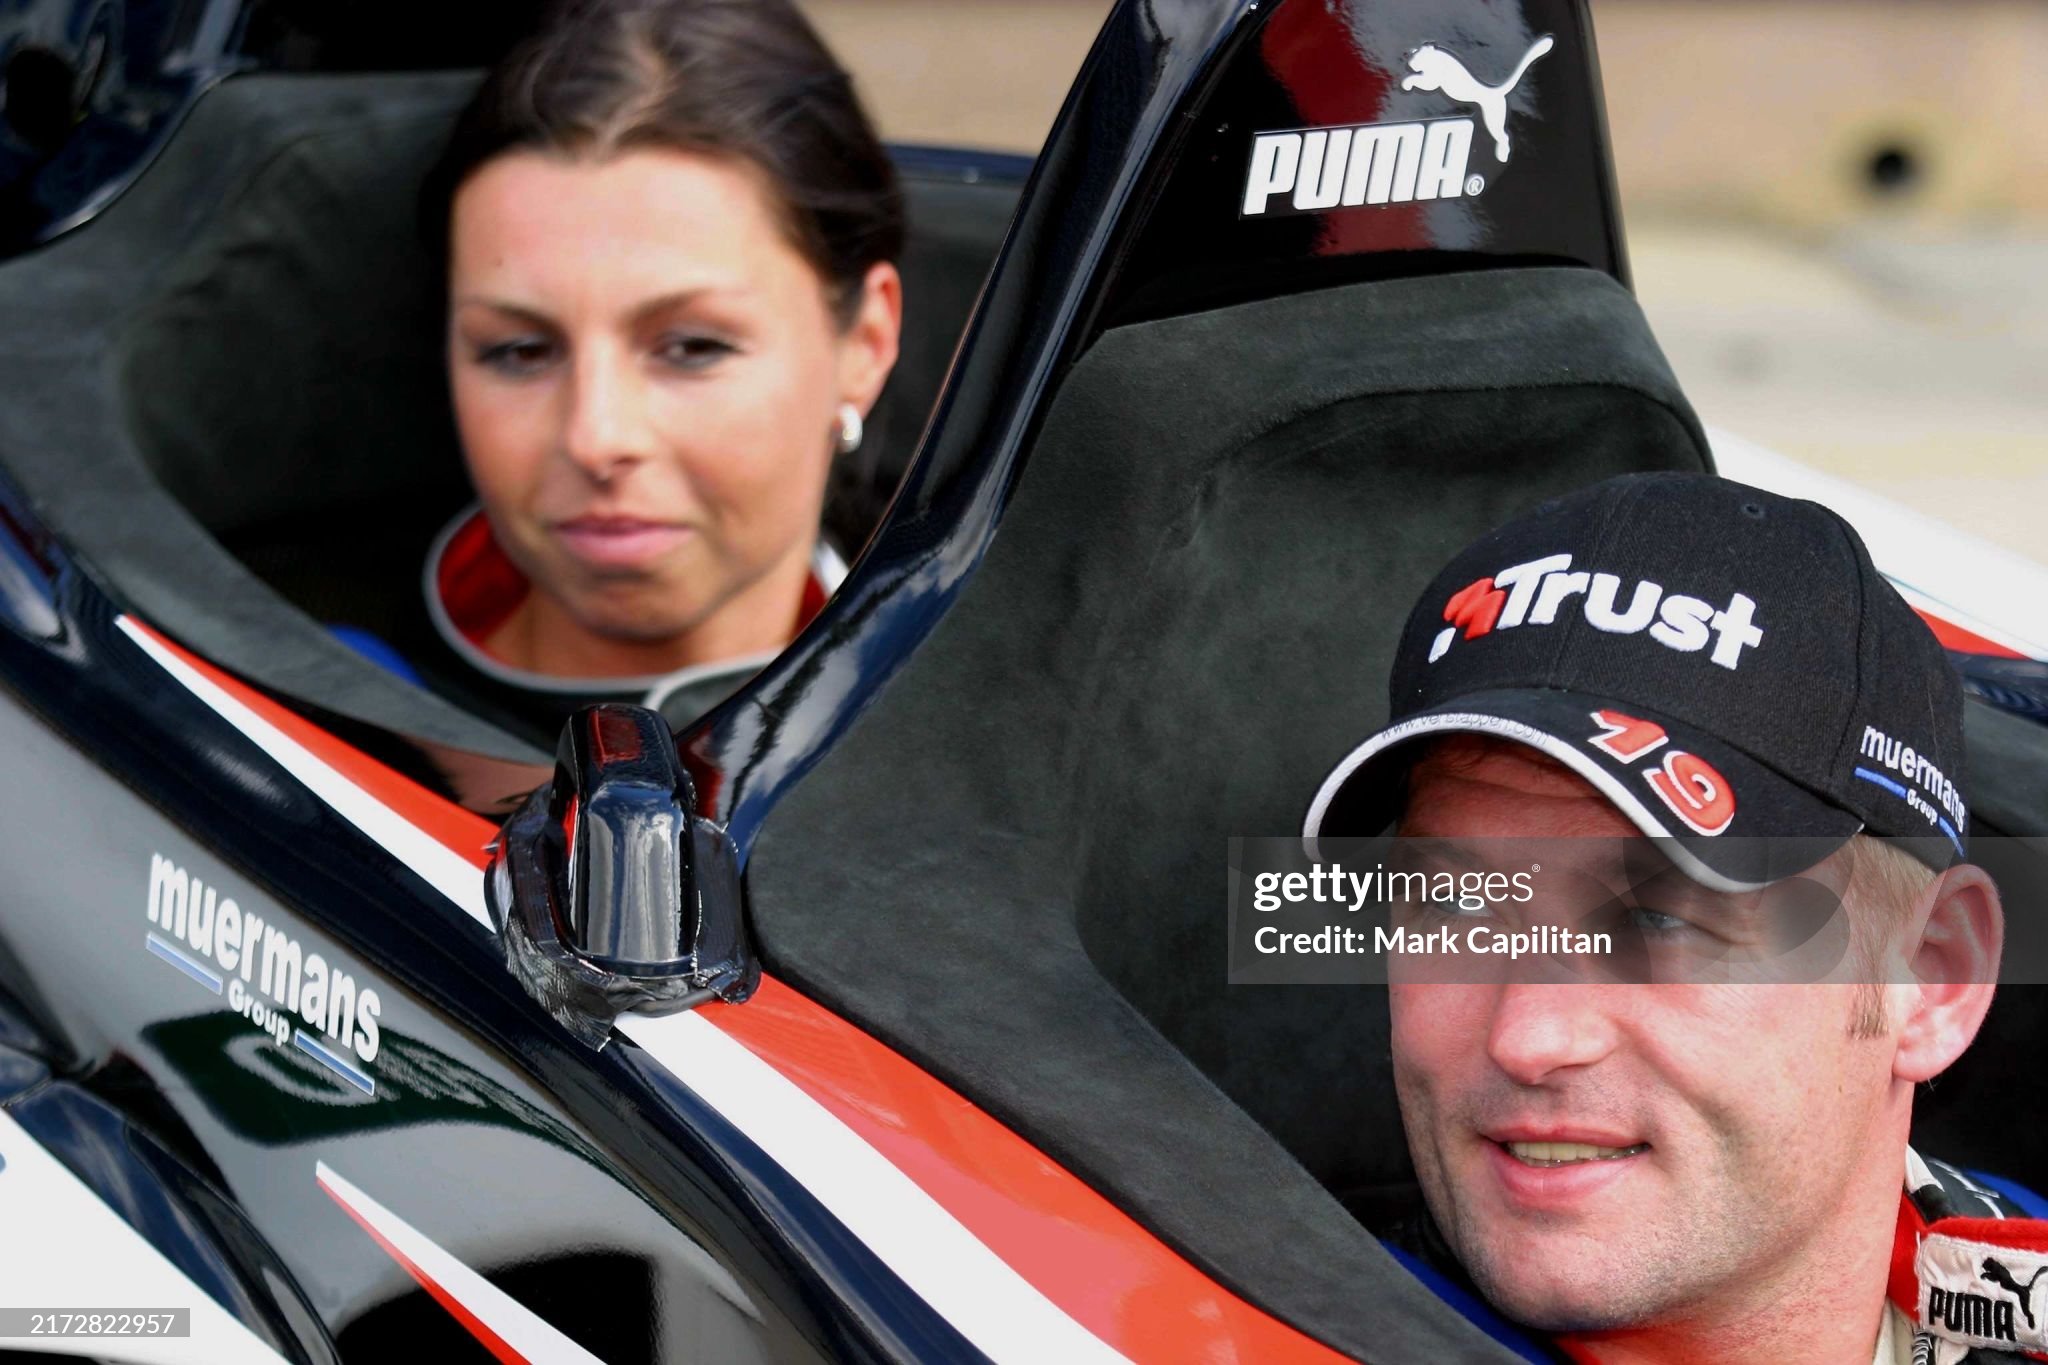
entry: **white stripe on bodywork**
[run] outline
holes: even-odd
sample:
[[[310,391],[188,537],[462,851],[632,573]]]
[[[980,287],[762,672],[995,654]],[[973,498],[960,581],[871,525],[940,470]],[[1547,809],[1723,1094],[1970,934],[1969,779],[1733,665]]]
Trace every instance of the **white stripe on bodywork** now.
[[[419,1271],[461,1304],[473,1316],[531,1365],[604,1365],[595,1356],[493,1284],[365,1192],[322,1162],[316,1164],[316,1180],[334,1197],[371,1227]]]
[[[105,1311],[129,1309],[190,1309],[189,1337],[0,1338],[0,1349],[28,1349],[149,1365],[282,1365],[283,1358],[159,1252],[5,1112],[0,1112],[0,1296],[10,1308],[40,1307]]]
[[[398,814],[165,648],[127,616],[121,616],[116,624],[163,668],[262,749],[341,816],[399,858],[473,918],[488,927],[491,921],[484,901],[482,876],[475,866]]]
[[[895,1165],[767,1062],[693,1012],[659,1018],[624,1016],[617,1027],[792,1175],[896,1274],[972,1343],[995,1361],[1120,1361],[1126,1359],[1080,1324],[992,1250]],[[123,629],[193,692],[344,816],[487,927],[491,924],[483,899],[483,874],[164,649],[124,617]]]
[[[1719,472],[1732,479],[1785,495],[1816,501],[1845,517],[1863,538],[1878,569],[1901,588],[1909,603],[2028,657],[2048,660],[2048,568],[1850,483],[1815,470],[1730,432],[1707,428]]]
[[[907,1175],[774,1067],[693,1011],[661,1017],[623,1016],[618,1031],[652,1055],[703,1100],[735,1123],[973,1344],[996,1362],[1105,1362],[1126,1360],[1055,1304],[928,1195]]]

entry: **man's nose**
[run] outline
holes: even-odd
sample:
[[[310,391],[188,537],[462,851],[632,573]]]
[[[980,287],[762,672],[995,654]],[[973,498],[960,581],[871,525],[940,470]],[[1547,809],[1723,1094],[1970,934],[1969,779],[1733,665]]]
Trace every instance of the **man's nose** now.
[[[1605,993],[1600,987],[1581,983],[1531,982],[1515,981],[1501,986],[1489,1024],[1488,1054],[1507,1076],[1523,1085],[1539,1085],[1561,1070],[1594,1064],[1613,1052],[1617,1037],[1614,1022],[1602,1003]]]
[[[653,431],[649,416],[646,380],[625,357],[609,355],[599,348],[580,354],[573,369],[562,441],[563,455],[599,482],[609,482],[630,466],[651,456]]]

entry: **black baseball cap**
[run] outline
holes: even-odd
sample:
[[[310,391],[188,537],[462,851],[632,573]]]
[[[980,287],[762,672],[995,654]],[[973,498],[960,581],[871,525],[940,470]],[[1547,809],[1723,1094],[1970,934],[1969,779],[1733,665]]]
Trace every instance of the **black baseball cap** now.
[[[1937,871],[1965,857],[1968,807],[1961,793],[1963,758],[1961,684],[1932,632],[1877,571],[1854,528],[1829,509],[1706,474],[1626,474],[1552,501],[1473,543],[1438,575],[1408,618],[1392,668],[1390,722],[1336,765],[1313,798],[1303,836],[1376,835],[1399,815],[1419,741],[1453,732],[1487,734],[1538,748],[1592,784],[1692,878],[1720,890],[1750,890],[1813,865],[1861,831],[1892,838]]]

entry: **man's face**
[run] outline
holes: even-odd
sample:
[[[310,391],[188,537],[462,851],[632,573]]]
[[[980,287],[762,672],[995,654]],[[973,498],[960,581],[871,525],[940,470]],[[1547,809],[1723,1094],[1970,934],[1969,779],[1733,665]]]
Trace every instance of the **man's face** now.
[[[1483,984],[1397,984],[1391,989],[1393,1065],[1409,1144],[1429,1207],[1455,1253],[1493,1304],[1530,1326],[1556,1333],[1681,1320],[1710,1303],[1718,1310],[1770,1297],[1855,1188],[1868,1191],[1868,1154],[1904,1143],[1904,1107],[1895,1101],[1888,1037],[1855,1036],[1858,987],[1846,984],[1639,984],[1535,982],[1512,977]],[[1402,835],[1460,839],[1634,837],[1636,830],[1582,779],[1530,749],[1463,737],[1442,742],[1413,769]]]

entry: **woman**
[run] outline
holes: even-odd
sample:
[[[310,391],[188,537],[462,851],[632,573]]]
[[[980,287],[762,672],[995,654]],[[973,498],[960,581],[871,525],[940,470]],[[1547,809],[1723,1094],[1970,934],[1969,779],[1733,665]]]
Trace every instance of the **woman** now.
[[[836,587],[843,568],[819,531],[834,455],[850,452],[896,357],[901,311],[902,199],[895,175],[842,70],[787,0],[595,0],[565,8],[494,70],[463,114],[432,183],[430,207],[445,210],[449,312],[446,358],[462,447],[479,502],[437,540],[424,577],[430,613],[456,665],[427,669],[439,683],[549,744],[575,707],[602,698],[645,701],[681,723],[715,704],[788,642]]]

